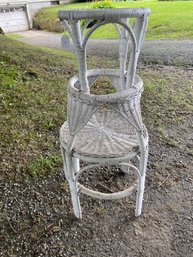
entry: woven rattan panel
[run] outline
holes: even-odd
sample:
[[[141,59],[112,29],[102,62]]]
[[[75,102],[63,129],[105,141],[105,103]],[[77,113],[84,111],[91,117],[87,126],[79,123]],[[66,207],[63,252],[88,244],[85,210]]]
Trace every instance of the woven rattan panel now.
[[[87,124],[76,136],[74,144],[74,150],[79,153],[84,155],[88,155],[104,157],[110,157],[121,156],[125,155],[134,148],[138,147],[136,135],[136,132],[132,124],[128,123],[125,119],[120,116],[120,114],[115,111],[111,110],[102,111],[100,110],[95,113],[91,119]],[[60,137],[64,145],[66,144],[69,137],[69,131],[67,121],[62,125]]]

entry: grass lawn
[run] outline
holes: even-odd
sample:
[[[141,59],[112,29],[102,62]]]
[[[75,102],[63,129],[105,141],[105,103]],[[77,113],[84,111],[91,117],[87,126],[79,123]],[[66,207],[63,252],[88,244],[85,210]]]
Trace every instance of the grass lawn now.
[[[151,9],[151,13],[149,17],[149,23],[146,38],[151,40],[156,39],[186,39],[193,38],[193,34],[192,30],[193,26],[193,1],[131,1],[127,2],[114,2],[115,8],[123,8],[146,7]],[[73,4],[61,6],[46,8],[40,11],[35,18],[35,23],[39,25],[41,29],[53,31],[57,31],[56,24],[57,14],[58,10],[64,9],[83,8],[91,8],[93,4],[91,3],[82,3],[80,4]],[[108,28],[100,28],[93,34],[93,38],[116,38],[116,33],[113,27],[107,24]]]
[[[51,172],[61,163],[61,159],[57,142],[58,128],[62,120],[65,120],[66,116],[65,108],[66,104],[66,93],[65,89],[67,80],[74,68],[74,59],[61,52],[60,55],[54,54],[52,50],[42,50],[19,43],[4,36],[0,36],[0,75],[2,114],[3,119],[1,123],[2,128],[1,130],[2,146],[4,157],[1,168],[6,172],[15,176],[19,173],[24,175],[37,176],[37,170],[39,175],[45,174],[46,171]],[[68,62],[63,61],[68,58]]]

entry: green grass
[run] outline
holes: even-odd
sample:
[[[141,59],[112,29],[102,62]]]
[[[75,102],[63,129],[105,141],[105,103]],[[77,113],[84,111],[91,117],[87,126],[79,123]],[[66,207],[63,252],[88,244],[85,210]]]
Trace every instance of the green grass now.
[[[151,13],[149,17],[149,21],[148,30],[146,35],[146,39],[188,39],[193,38],[192,27],[193,29],[193,1],[133,1],[129,2],[118,2],[114,3],[117,8],[134,7],[146,7],[151,9]],[[53,31],[58,31],[56,27],[57,14],[58,10],[71,9],[91,8],[93,3],[83,3],[81,4],[73,4],[61,6],[46,8],[42,10],[36,15],[35,19],[35,23],[39,25],[41,29]],[[116,33],[113,27],[108,25],[107,27],[99,28],[93,35],[94,38],[116,38]]]
[[[1,129],[1,138],[3,139],[1,147],[4,155],[2,166],[2,170],[9,173],[12,171],[15,176],[19,171],[26,175],[27,172],[32,175],[46,173],[46,171],[52,171],[52,165],[56,170],[56,165],[61,164],[60,154],[58,142],[58,135],[59,127],[66,118],[66,88],[67,80],[73,71],[75,72],[74,57],[68,53],[60,52],[58,55],[57,51],[40,49],[35,47],[28,46],[24,44],[11,40],[4,36],[0,36],[0,65],[1,105],[2,114]],[[55,158],[50,158],[50,156],[55,156]],[[57,157],[60,162],[56,161]]]
[[[7,36],[11,39],[16,39],[14,40],[21,38],[22,38],[22,36],[17,34],[7,34]]]
[[[0,86],[1,92],[0,96],[1,118],[0,128],[1,144],[1,152],[2,160],[0,167],[4,174],[10,178],[21,179],[37,178],[51,174],[52,175],[62,168],[62,161],[59,144],[59,129],[61,125],[66,119],[66,87],[68,79],[77,72],[76,63],[76,59],[73,54],[59,50],[45,49],[29,46],[11,39],[5,36],[0,36]],[[145,83],[145,90],[142,100],[142,107],[144,120],[150,132],[158,138],[179,146],[182,143],[178,139],[186,136],[185,126],[181,135],[179,124],[192,124],[191,117],[193,111],[192,104],[192,80],[189,71],[178,72],[174,69],[171,71],[168,69],[159,70],[155,67],[138,70],[138,74],[142,77]],[[118,65],[118,61],[109,60],[103,60],[97,57],[89,58],[88,65],[89,69],[103,67],[110,68],[114,68]],[[99,94],[106,92],[106,90],[111,93],[111,89],[106,81],[104,84],[96,85],[96,89]],[[168,130],[171,126],[177,128],[176,133],[172,132],[172,138]]]
[[[36,178],[38,177],[47,175],[48,173],[51,174],[51,175],[56,173],[58,169],[58,168],[62,166],[62,158],[61,154],[56,154],[58,155],[53,155],[41,156],[37,159],[29,163],[26,167],[26,174],[31,177]]]

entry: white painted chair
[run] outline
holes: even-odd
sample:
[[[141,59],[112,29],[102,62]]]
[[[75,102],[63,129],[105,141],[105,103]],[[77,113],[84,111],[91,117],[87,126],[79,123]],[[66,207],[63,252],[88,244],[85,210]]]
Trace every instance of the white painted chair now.
[[[142,121],[140,109],[140,99],[143,88],[143,83],[140,77],[135,75],[138,57],[144,37],[145,30],[147,25],[147,18],[150,12],[148,9],[140,8],[135,9],[112,9],[78,10],[59,11],[58,16],[71,36],[76,51],[79,73],[78,75],[71,78],[68,87],[68,93],[67,120],[62,126],[60,132],[60,140],[64,164],[64,168],[65,176],[69,184],[74,212],[77,218],[82,218],[81,210],[79,198],[79,194],[82,193],[102,199],[116,199],[129,196],[131,193],[136,192],[136,204],[135,215],[139,216],[141,213],[144,190],[145,178],[148,155],[148,133]],[[113,23],[119,36],[119,47],[120,69],[99,69],[87,70],[86,57],[86,45],[89,38],[94,31],[101,26],[108,23]],[[124,172],[129,174],[131,170],[135,171],[138,178],[131,187],[122,191],[109,194],[91,190],[80,184],[78,180],[81,173],[94,167],[104,166],[115,165],[121,168]],[[104,95],[95,95],[90,93],[91,88],[96,79],[101,76],[106,76],[111,82],[116,91],[115,93]],[[86,167],[80,168],[80,160],[84,161],[88,164]],[[91,20],[95,20],[94,25],[87,30],[86,29]],[[129,18],[133,18],[134,22],[133,28],[129,24]],[[138,164],[132,162],[133,158],[138,158]],[[81,29],[80,20],[86,21]],[[132,50],[128,54],[128,46],[130,43]]]

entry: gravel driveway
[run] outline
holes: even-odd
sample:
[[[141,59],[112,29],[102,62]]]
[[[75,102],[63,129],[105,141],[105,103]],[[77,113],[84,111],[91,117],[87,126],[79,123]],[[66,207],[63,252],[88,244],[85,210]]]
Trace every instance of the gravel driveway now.
[[[193,40],[149,40],[145,41],[141,52],[140,60],[146,63],[164,64],[169,65],[182,66],[180,65],[189,66],[193,66]],[[16,33],[21,37],[16,40],[29,44],[58,49],[62,49],[61,42],[61,35],[59,34],[43,31],[39,31],[29,30],[31,31],[20,32]],[[90,40],[88,46],[88,54],[99,55],[111,57],[118,58],[117,41],[115,40]],[[67,46],[66,50],[72,50],[72,46],[68,47]]]

